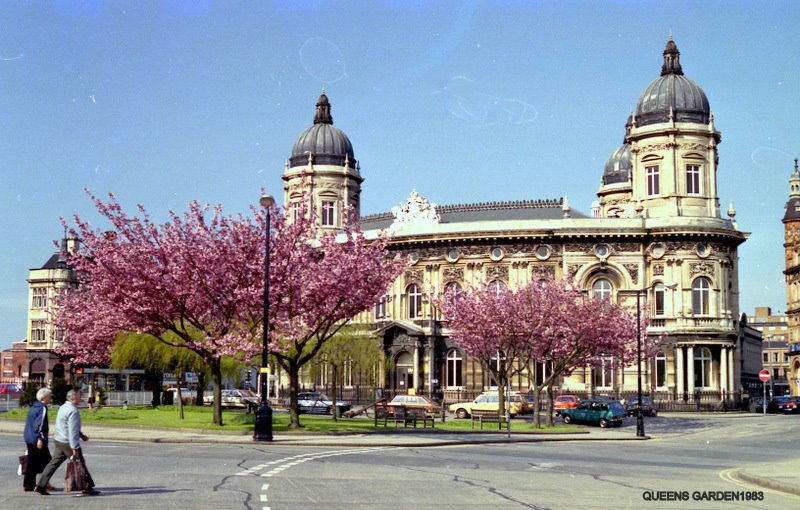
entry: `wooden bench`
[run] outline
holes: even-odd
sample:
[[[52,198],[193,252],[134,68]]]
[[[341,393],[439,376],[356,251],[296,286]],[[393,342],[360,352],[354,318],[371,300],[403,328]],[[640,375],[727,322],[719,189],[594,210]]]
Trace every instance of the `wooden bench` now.
[[[497,411],[489,411],[473,410],[470,416],[471,420],[471,428],[474,429],[476,421],[479,425],[480,430],[482,430],[484,423],[497,423],[498,427],[498,430],[502,430],[503,426],[507,424],[506,416],[499,416]]]
[[[393,423],[395,427],[401,424],[404,428],[409,427],[417,428],[418,423],[423,428],[434,428],[435,417],[426,413],[423,409],[417,409],[402,407],[397,409],[392,413],[387,413],[383,416],[382,423],[384,427],[388,427],[388,423]]]

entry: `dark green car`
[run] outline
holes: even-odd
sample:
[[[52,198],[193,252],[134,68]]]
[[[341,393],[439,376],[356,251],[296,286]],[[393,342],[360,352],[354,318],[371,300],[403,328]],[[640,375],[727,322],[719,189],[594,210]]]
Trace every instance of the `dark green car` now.
[[[576,408],[570,409],[561,409],[561,415],[565,423],[569,424],[574,422],[597,423],[600,427],[605,428],[613,425],[620,426],[627,413],[623,405],[617,401],[605,401],[587,400],[581,402]]]

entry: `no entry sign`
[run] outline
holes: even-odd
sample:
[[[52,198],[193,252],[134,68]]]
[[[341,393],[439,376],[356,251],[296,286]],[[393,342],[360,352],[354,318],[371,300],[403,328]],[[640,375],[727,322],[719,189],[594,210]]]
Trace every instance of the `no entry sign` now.
[[[762,382],[766,382],[770,380],[771,376],[770,371],[765,369],[766,370],[761,370],[759,373],[759,378]]]

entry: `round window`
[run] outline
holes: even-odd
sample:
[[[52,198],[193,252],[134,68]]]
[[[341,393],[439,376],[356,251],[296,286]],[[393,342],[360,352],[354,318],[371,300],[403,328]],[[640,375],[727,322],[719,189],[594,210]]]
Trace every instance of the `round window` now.
[[[695,246],[695,251],[698,256],[702,257],[706,257],[710,254],[710,250],[708,246],[704,243],[697,243]]]
[[[595,252],[596,256],[602,259],[608,257],[610,253],[610,247],[606,244],[599,244],[595,246]]]
[[[416,264],[419,260],[419,254],[416,252],[412,252],[408,255],[408,259],[412,264]]]
[[[490,254],[490,258],[495,261],[497,261],[503,258],[504,254],[504,253],[502,249],[503,248],[495,247],[491,249]]]
[[[545,260],[550,257],[551,253],[550,247],[546,245],[538,245],[535,250],[535,256],[540,260]]]
[[[655,242],[650,245],[650,253],[652,257],[657,258],[661,258],[665,254],[666,250],[666,245],[661,242]]]
[[[460,257],[460,253],[458,249],[456,248],[450,248],[446,253],[446,257],[448,261],[453,262],[457,261]]]

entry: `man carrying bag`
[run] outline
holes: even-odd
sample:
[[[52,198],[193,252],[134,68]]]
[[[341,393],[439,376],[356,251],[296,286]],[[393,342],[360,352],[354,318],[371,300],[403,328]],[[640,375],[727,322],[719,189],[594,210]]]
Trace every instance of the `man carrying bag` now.
[[[81,432],[81,419],[77,406],[81,401],[81,392],[71,389],[67,394],[67,401],[59,409],[56,419],[56,426],[54,440],[55,446],[53,458],[46,466],[34,490],[41,495],[50,495],[46,487],[52,476],[61,464],[70,458],[71,469],[68,465],[68,481],[72,470],[73,488],[77,486],[81,487],[79,495],[95,495],[101,492],[94,489],[94,483],[91,476],[85,467],[85,463],[81,448],[80,441],[89,441],[89,437]],[[75,473],[77,463],[77,470],[83,472],[79,475]],[[66,491],[74,490],[67,484]],[[76,480],[77,475],[80,479]]]

